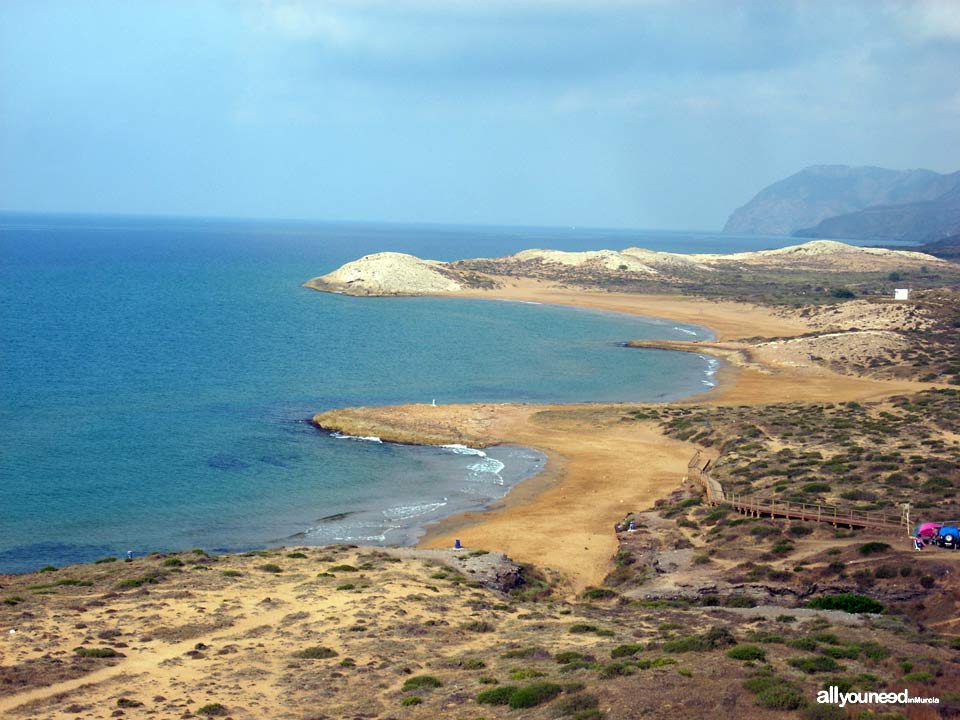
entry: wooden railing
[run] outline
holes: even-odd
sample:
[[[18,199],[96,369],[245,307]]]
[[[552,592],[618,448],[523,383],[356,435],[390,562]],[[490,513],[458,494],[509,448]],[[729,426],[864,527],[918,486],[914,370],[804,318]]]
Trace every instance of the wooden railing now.
[[[687,479],[698,485],[703,491],[709,505],[726,504],[738,512],[755,517],[787,518],[839,525],[887,530],[899,530],[906,524],[909,533],[909,514],[893,510],[885,511],[867,511],[817,503],[805,503],[783,500],[770,496],[745,495],[738,493],[727,493],[720,482],[712,478],[710,472],[710,461],[700,466],[699,450],[688,463]]]

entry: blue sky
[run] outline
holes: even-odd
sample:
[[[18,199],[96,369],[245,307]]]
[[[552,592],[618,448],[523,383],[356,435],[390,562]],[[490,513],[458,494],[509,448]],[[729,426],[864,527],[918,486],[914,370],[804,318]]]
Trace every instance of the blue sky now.
[[[130,213],[502,224],[714,229],[761,187],[811,164],[838,163],[952,171],[960,168],[960,2],[927,0],[904,2],[601,0],[276,0],[1,0],[0,5],[0,208],[9,210]]]

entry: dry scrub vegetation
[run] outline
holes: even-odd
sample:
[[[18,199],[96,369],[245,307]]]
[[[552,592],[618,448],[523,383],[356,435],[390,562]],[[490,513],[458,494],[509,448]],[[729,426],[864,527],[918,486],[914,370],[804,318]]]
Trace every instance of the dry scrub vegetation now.
[[[7,718],[76,717],[393,718],[502,718],[697,717],[723,712],[752,717],[780,717],[784,709],[824,718],[810,702],[823,684],[865,689],[909,686],[919,693],[938,693],[954,708],[958,647],[894,614],[836,624],[831,615],[741,614],[705,603],[639,600],[617,592],[591,593],[578,600],[553,597],[543,580],[492,553],[474,550],[453,552],[383,551],[341,546],[214,557],[193,553],[78,566],[3,579],[4,592],[20,599],[0,607],[0,625],[18,630],[5,644],[0,677],[0,709]]]

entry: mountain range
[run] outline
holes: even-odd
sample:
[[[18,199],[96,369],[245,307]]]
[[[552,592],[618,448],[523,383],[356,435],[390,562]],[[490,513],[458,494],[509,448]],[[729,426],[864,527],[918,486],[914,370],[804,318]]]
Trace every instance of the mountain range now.
[[[895,241],[931,242],[960,233],[960,172],[944,174],[922,169],[901,171],[869,166],[820,165],[809,167],[760,191],[754,198],[731,214],[724,228],[728,233],[787,235],[809,238],[868,239],[880,242]]]

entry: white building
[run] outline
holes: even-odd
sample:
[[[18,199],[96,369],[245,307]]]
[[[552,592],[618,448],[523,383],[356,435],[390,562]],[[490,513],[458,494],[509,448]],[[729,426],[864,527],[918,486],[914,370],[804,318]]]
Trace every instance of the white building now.
[[[903,289],[899,288],[894,290],[894,300],[908,300],[909,293],[909,289]]]

